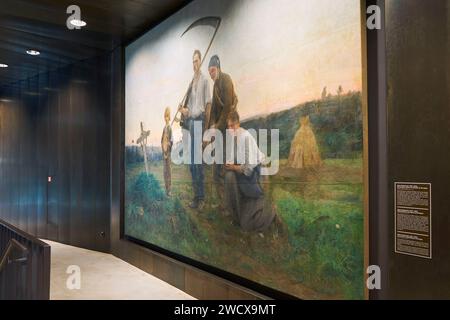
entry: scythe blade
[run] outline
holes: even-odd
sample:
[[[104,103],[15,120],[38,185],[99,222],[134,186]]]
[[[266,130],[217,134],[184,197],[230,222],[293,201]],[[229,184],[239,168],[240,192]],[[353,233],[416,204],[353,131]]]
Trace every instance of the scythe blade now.
[[[203,56],[203,58],[201,62],[201,66],[202,66],[210,49],[219,29],[222,20],[220,17],[208,16],[209,17],[204,17],[199,19],[195,21],[185,30],[181,36],[182,37],[188,32],[196,27],[201,26],[209,26],[214,28],[214,33],[208,46]]]
[[[214,33],[206,50],[203,56],[203,58],[201,62],[200,67],[201,68],[206,58],[218,31],[221,24],[222,19],[219,17],[210,16],[208,17],[204,17],[199,19],[195,21],[185,30],[181,36],[182,37],[188,32],[194,28],[200,26],[209,26],[215,28]],[[182,103],[179,105],[183,105],[187,97],[190,90],[191,86],[190,86],[182,100]],[[171,123],[171,127],[172,126],[177,116],[180,111],[180,109],[178,109]],[[191,83],[192,85],[192,80]]]
[[[210,26],[214,28],[215,28],[216,31],[219,27],[221,23],[221,18],[219,17],[204,17],[199,19],[194,22],[185,30],[181,36],[182,37],[188,32],[192,29],[198,26]]]

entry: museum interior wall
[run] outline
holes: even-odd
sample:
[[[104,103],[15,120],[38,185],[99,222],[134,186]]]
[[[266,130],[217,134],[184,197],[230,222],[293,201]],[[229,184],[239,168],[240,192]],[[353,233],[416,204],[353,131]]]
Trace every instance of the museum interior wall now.
[[[0,148],[1,152],[0,173],[0,218],[35,236],[76,246],[103,251],[109,251],[110,187],[109,144],[110,114],[110,61],[109,55],[78,63],[24,80],[3,88],[0,104]]]
[[[386,0],[386,37],[387,105],[388,185],[387,220],[377,235],[378,241],[372,245],[384,245],[378,250],[386,255],[380,265],[388,280],[381,292],[381,298],[407,299],[414,298],[449,298],[450,260],[448,248],[450,233],[449,210],[450,212],[449,191],[450,172],[449,168],[450,144],[450,2],[443,0],[433,1],[433,6],[429,2],[417,0]],[[395,253],[394,242],[394,182],[431,183],[432,240],[431,245],[432,258],[428,259]],[[388,239],[387,243],[381,239]]]
[[[0,114],[0,218],[38,237],[86,248],[111,253],[200,299],[258,299],[264,296],[233,282],[124,238],[124,224],[125,126],[125,48],[117,48],[111,53],[30,78],[1,89]],[[450,112],[450,6],[447,0],[435,0],[432,7],[422,0],[386,0],[386,34],[369,37],[368,50],[376,50],[375,62],[368,62],[368,71],[378,77],[369,77],[370,210],[370,264],[380,265],[382,273],[382,289],[372,294],[371,298],[450,298],[450,259],[448,247],[450,233],[449,204]],[[432,260],[394,253],[394,182],[419,182],[432,184]]]

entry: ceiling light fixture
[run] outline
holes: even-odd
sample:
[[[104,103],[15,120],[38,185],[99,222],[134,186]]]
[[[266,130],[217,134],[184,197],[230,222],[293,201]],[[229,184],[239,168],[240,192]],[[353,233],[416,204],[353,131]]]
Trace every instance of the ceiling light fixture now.
[[[85,21],[77,19],[74,19],[69,22],[74,26],[79,27],[83,27],[87,25],[87,23]]]
[[[0,63],[0,68],[8,68],[8,65],[6,64]]]
[[[35,56],[40,55],[40,52],[36,50],[32,49],[26,51],[27,53],[27,54]]]

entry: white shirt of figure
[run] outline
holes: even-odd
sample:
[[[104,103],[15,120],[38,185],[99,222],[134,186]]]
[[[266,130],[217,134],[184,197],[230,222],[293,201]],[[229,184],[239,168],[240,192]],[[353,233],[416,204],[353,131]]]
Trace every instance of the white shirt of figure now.
[[[241,169],[244,174],[250,176],[253,172],[254,168],[261,164],[265,161],[265,157],[264,153],[260,150],[258,145],[255,139],[248,131],[241,127],[237,131],[235,137],[235,144],[234,153],[235,163],[242,165]]]
[[[196,118],[200,116],[205,112],[205,108],[207,104],[211,103],[211,98],[210,85],[208,79],[200,72],[199,78],[198,78],[196,83],[194,79],[192,90],[191,90],[188,102],[189,113],[189,117]]]

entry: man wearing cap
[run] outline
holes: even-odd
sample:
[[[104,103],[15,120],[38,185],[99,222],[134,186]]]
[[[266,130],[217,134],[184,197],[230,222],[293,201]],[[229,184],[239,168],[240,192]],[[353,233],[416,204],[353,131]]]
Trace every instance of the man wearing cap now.
[[[231,77],[227,74],[221,71],[221,66],[219,57],[215,55],[211,57],[208,69],[212,80],[214,81],[213,94],[210,119],[210,128],[214,128],[219,130],[224,133],[225,133],[227,126],[227,119],[230,112],[236,109],[237,101],[237,97],[234,90],[234,86]]]
[[[189,206],[194,209],[202,210],[204,206],[204,173],[202,159],[202,149],[196,147],[194,142],[198,139],[202,140],[202,132],[204,128],[205,110],[210,109],[211,101],[211,95],[209,81],[202,73],[200,69],[201,63],[201,54],[199,50],[195,50],[193,57],[194,78],[190,87],[185,105],[181,107],[181,112],[185,120],[185,125],[190,134],[190,151],[191,155],[190,160],[190,170],[192,177],[194,196],[193,200]],[[201,137],[194,137],[199,134]]]
[[[234,90],[234,86],[231,77],[222,71],[219,56],[215,55],[211,57],[208,68],[209,73],[214,83],[211,110],[208,123],[209,123],[208,128],[220,130],[224,138],[226,137],[227,121],[229,115],[231,111],[236,110],[237,102],[237,97]],[[216,187],[217,196],[221,199],[224,192],[224,179],[223,181],[224,173],[223,164],[226,158],[225,151],[225,142],[223,146],[224,147],[223,151],[224,158],[221,164],[215,164],[213,170],[214,179]],[[222,209],[224,208],[224,204],[222,204]]]

